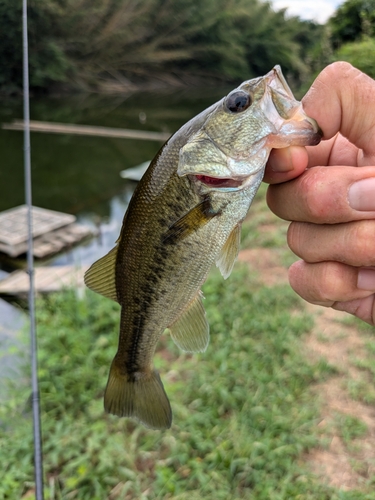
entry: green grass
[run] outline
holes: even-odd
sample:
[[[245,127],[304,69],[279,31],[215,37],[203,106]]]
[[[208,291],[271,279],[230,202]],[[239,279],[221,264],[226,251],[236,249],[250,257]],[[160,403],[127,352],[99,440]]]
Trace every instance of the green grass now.
[[[364,342],[363,348],[360,353],[354,353],[350,358],[349,362],[359,372],[356,379],[349,377],[346,383],[347,389],[349,394],[352,399],[371,405],[375,404],[375,352],[374,327],[350,315],[344,315],[341,321],[343,325],[356,328],[361,336]]]
[[[83,301],[68,292],[52,296],[38,303],[38,336],[46,498],[91,500],[116,499],[211,499],[222,500],[251,499],[259,500],[304,499],[370,499],[365,494],[354,492],[337,492],[318,483],[300,463],[301,454],[317,444],[316,427],[319,409],[308,386],[331,375],[332,368],[324,362],[310,363],[302,356],[301,337],[312,327],[312,319],[304,311],[300,301],[287,286],[265,287],[251,281],[246,268],[237,267],[227,282],[214,272],[204,287],[205,303],[211,327],[211,341],[206,353],[198,355],[181,354],[168,337],[163,337],[155,360],[171,400],[174,416],[172,428],[165,432],[149,431],[133,421],[104,414],[102,398],[110,363],[116,349],[119,309],[112,301],[88,292]],[[13,387],[13,396],[0,410],[0,461],[1,465],[0,499],[19,499],[28,492],[33,499],[32,430],[27,387]]]
[[[288,267],[298,259],[288,247],[286,243],[286,238],[289,222],[280,219],[269,210],[266,201],[267,184],[262,183],[255,197],[248,215],[242,225],[241,242],[241,248],[269,248],[279,258],[281,266]]]
[[[346,445],[350,445],[355,438],[362,438],[367,434],[368,430],[367,425],[361,420],[357,418],[347,414],[336,412],[334,419],[334,424],[336,428],[338,433],[341,437]]]
[[[353,400],[360,401],[366,404],[371,405],[375,405],[375,390],[374,385],[371,380],[370,382],[368,377],[362,375],[359,379],[354,379],[350,378],[346,381],[346,385],[348,392],[350,396]]]
[[[286,234],[289,223],[281,220],[268,209],[266,201],[267,184],[262,183],[252,204],[251,209],[246,219],[243,224],[242,231],[242,237],[241,246],[244,248],[260,247],[277,249],[281,254],[285,252],[286,242]]]

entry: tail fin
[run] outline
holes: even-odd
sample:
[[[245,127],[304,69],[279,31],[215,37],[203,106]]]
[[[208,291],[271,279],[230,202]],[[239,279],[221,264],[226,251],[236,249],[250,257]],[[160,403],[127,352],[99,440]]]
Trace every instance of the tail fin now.
[[[172,414],[170,404],[159,375],[155,370],[151,372],[139,372],[133,375],[123,374],[116,365],[115,360],[112,364],[104,397],[104,407],[107,412],[122,417],[132,417],[137,419],[146,426],[153,429],[165,429],[170,428],[172,420]]]

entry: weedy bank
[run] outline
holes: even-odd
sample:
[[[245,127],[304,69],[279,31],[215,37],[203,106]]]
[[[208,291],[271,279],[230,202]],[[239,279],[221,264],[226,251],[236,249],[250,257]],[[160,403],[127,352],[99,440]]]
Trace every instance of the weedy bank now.
[[[45,483],[45,498],[53,500],[67,499],[94,500],[199,499],[236,500],[240,499],[273,500],[299,499],[308,500],[371,500],[373,494],[356,491],[340,491],[321,484],[309,471],[301,458],[318,444],[319,407],[311,387],[336,377],[337,371],[324,360],[313,361],[306,358],[303,340],[313,326],[313,317],[305,312],[305,307],[287,285],[264,286],[261,276],[254,275],[247,266],[239,264],[227,282],[214,270],[204,286],[205,304],[211,328],[211,342],[206,352],[198,355],[181,354],[167,335],[162,337],[155,360],[171,400],[174,417],[172,428],[166,432],[149,431],[131,421],[104,414],[102,399],[110,363],[116,348],[119,313],[117,305],[89,291],[82,300],[70,291],[48,297],[37,303]],[[0,499],[33,498],[32,429],[28,386],[17,384],[10,392],[13,396],[0,408]],[[259,234],[269,222],[263,211],[263,202],[257,202],[252,216],[259,221]],[[273,237],[263,241],[266,247],[280,238],[286,227],[280,225]],[[352,422],[347,421],[348,432],[358,434]]]

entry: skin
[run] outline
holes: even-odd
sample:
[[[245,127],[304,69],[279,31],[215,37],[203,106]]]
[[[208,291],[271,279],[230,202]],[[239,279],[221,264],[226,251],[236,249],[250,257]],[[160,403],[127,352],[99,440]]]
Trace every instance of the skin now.
[[[270,209],[279,217],[291,221],[288,232],[288,243],[292,251],[302,259],[291,266],[289,270],[290,284],[297,293],[307,301],[350,313],[370,324],[375,325],[375,253],[374,249],[375,223],[375,81],[345,62],[337,62],[325,68],[318,76],[302,102],[306,113],[317,120],[324,134],[323,141],[316,147],[293,147],[273,151],[269,159],[264,180],[271,184],[268,190],[267,199]]]

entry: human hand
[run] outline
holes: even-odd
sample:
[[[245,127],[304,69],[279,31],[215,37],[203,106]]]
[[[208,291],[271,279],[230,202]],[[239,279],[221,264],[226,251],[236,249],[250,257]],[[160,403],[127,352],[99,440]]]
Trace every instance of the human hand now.
[[[375,81],[347,63],[339,62],[329,66],[322,71],[303,100],[304,109],[308,115],[316,119],[324,134],[323,140],[318,146],[303,148],[295,147],[272,151],[266,170],[265,181],[271,183],[267,195],[268,204],[272,211],[281,218],[292,221],[288,231],[288,243],[293,252],[304,260],[293,263],[289,270],[289,280],[293,289],[307,301],[351,313],[371,324],[375,325]]]

